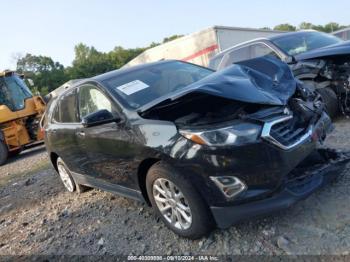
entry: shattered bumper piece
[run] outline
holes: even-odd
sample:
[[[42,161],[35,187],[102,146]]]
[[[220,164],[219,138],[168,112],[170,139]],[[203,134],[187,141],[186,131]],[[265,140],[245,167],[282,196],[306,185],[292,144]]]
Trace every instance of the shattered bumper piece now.
[[[318,189],[329,183],[342,173],[345,169],[347,164],[350,160],[350,152],[339,152],[328,149],[319,149],[304,161],[290,173],[283,184],[278,191],[264,199],[239,205],[219,207],[215,206],[210,207],[218,227],[221,228],[226,228],[245,219],[264,215],[288,208],[297,202],[306,198]]]

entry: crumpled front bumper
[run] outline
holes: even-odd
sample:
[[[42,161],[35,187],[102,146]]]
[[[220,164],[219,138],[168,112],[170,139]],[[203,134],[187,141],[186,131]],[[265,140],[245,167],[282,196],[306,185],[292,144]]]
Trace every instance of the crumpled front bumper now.
[[[344,153],[332,151],[329,151],[332,156],[328,161],[323,164],[310,166],[306,168],[304,167],[294,170],[297,175],[293,177],[293,171],[278,192],[264,199],[247,203],[237,205],[220,207],[218,206],[211,206],[210,208],[217,225],[220,228],[227,228],[233,224],[248,218],[266,215],[289,207],[299,201],[306,198],[318,189],[327,184],[343,172],[346,167],[346,165],[350,160],[350,153]],[[298,172],[302,170],[302,173]]]

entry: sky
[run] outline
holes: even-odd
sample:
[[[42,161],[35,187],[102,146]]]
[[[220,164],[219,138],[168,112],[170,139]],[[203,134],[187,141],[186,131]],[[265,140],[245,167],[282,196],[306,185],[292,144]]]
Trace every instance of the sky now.
[[[350,0],[293,0],[289,1],[267,0],[217,0],[213,1],[201,0],[178,0],[174,1],[160,0],[123,0],[51,0],[0,0],[1,11],[0,20],[1,27],[0,46],[0,70],[9,68],[15,69],[15,57],[28,53],[49,56],[66,66],[70,65],[74,57],[74,46],[80,42],[94,47],[100,51],[110,51],[116,46],[130,48],[147,46],[152,42],[160,42],[163,38],[176,34],[188,34],[215,25],[260,28],[265,26],[270,27],[283,23],[298,25],[305,20],[314,24],[325,24],[329,22],[336,22],[340,24],[350,24]]]

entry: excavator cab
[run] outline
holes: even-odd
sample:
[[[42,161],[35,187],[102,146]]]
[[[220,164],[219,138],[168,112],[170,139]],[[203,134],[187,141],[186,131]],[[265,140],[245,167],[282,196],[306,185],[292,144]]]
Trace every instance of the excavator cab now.
[[[40,129],[39,124],[41,117],[44,113],[46,105],[42,98],[38,96],[34,96],[23,80],[23,76],[19,75],[12,71],[0,72],[0,165],[4,164],[9,156],[17,154],[24,149],[34,145],[43,140],[43,135]]]

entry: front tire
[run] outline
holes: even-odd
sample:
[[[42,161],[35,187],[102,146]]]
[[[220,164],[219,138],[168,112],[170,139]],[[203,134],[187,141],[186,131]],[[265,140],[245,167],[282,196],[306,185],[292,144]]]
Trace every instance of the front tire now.
[[[328,87],[324,87],[326,88],[320,88],[315,90],[320,94],[320,95],[325,105],[325,110],[332,120],[333,119],[337,116],[339,111],[338,100],[336,93],[330,88]]]
[[[4,164],[6,161],[8,157],[9,151],[8,153],[8,149],[6,145],[3,141],[0,141],[0,166]]]
[[[173,168],[161,162],[152,166],[148,172],[146,179],[147,192],[153,207],[158,215],[166,225],[169,228],[177,234],[181,236],[193,239],[197,239],[208,234],[213,229],[214,225],[212,216],[208,207],[189,179],[177,172]]]

